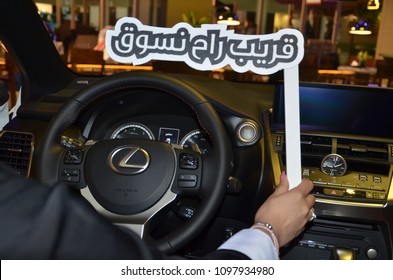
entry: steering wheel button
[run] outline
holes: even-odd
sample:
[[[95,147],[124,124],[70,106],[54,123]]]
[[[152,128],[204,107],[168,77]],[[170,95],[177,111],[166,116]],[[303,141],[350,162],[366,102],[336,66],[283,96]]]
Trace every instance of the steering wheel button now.
[[[190,169],[194,170],[198,168],[198,156],[190,153],[182,153],[181,155],[180,153],[179,160],[180,168],[183,169]]]
[[[82,161],[83,156],[84,152],[84,150],[82,149],[73,149],[67,151],[64,157],[64,163],[67,164],[80,164]]]
[[[183,188],[193,188],[197,186],[197,175],[189,174],[180,174],[178,177],[178,187]]]
[[[63,175],[68,176],[79,176],[80,174],[80,170],[78,169],[71,169],[67,168],[69,169],[64,169],[62,173]]]
[[[192,188],[196,187],[197,183],[196,181],[178,181],[178,187],[181,188]]]
[[[196,175],[180,174],[178,179],[180,180],[178,181],[196,181],[197,179],[197,175]]]
[[[78,183],[80,180],[80,170],[76,169],[64,169],[62,172],[62,176],[61,178],[63,182],[76,183]]]

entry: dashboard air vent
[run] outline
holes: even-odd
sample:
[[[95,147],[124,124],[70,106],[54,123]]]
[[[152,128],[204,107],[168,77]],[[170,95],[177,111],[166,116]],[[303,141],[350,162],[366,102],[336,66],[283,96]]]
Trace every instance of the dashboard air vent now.
[[[388,161],[388,144],[381,142],[364,140],[348,139],[342,139],[338,138],[337,141],[337,153],[349,159],[356,159],[373,160]]]
[[[302,154],[306,156],[312,156],[317,157],[326,155],[330,153],[337,153],[343,156],[347,159],[358,160],[364,160],[381,161],[385,162],[389,160],[388,145],[386,142],[381,142],[368,140],[332,137],[309,135],[301,135]]]
[[[17,174],[27,177],[29,174],[31,161],[33,153],[34,145],[34,138],[32,134],[19,132],[7,131],[3,131],[0,135],[0,162],[16,170]]]
[[[323,156],[331,153],[332,151],[332,138],[330,137],[318,136],[305,135],[301,135],[301,145],[302,153],[305,155]]]

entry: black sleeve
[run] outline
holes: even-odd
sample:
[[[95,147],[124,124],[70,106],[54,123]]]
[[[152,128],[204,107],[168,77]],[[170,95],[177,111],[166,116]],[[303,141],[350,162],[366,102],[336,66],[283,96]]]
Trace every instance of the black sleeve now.
[[[31,179],[21,178],[0,167],[0,259],[162,259],[166,257],[153,248],[151,248],[135,234],[120,229],[109,222],[95,211],[79,194],[75,193],[62,184],[58,184],[50,188],[42,186]]]
[[[151,247],[132,232],[115,226],[102,216],[98,214],[92,206],[79,194],[62,184],[58,184],[52,187],[45,187],[30,179],[22,178],[12,173],[4,167],[0,167],[0,259],[141,259],[165,259],[169,257]],[[207,255],[202,259],[249,259],[244,254],[230,250],[216,250]],[[171,258],[183,258],[180,256],[171,256]]]

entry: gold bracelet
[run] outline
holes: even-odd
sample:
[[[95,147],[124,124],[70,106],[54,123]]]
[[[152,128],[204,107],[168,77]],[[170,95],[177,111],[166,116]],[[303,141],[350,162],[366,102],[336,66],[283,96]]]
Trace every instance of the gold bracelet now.
[[[270,224],[266,223],[259,222],[255,222],[253,226],[251,228],[261,229],[269,235],[272,240],[278,254],[279,252],[279,248],[280,248],[278,240],[275,234],[274,233],[273,228]]]

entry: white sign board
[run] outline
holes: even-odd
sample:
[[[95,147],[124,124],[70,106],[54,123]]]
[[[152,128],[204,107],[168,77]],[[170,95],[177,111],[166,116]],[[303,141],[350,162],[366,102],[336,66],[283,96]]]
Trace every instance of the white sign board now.
[[[144,25],[136,18],[124,17],[117,22],[114,30],[108,30],[106,37],[106,49],[110,58],[117,62],[136,65],[144,64],[152,60],[181,61],[195,69],[203,71],[215,70],[229,65],[235,71],[241,73],[251,71],[257,74],[266,75],[272,74],[280,70],[284,70],[286,129],[286,150],[287,162],[286,171],[291,188],[299,184],[301,179],[300,134],[299,105],[299,89],[298,66],[304,56],[304,37],[297,29],[284,29],[272,34],[260,35],[249,35],[237,34],[232,30],[227,30],[226,25],[212,24],[203,25],[199,28],[195,28],[186,23],[179,23],[170,28],[156,27]]]

